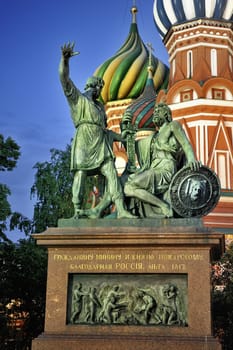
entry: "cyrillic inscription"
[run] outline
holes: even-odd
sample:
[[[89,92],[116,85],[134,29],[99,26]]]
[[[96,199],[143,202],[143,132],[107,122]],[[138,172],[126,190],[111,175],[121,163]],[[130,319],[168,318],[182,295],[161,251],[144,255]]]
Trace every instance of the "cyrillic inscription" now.
[[[187,271],[187,264],[190,262],[198,262],[203,260],[204,258],[202,254],[188,253],[184,253],[170,254],[158,252],[142,253],[137,252],[131,253],[112,252],[100,253],[101,252],[96,253],[88,252],[89,253],[71,254],[60,254],[56,253],[52,256],[54,261],[60,263],[69,263],[69,269],[72,271],[76,270],[81,271],[140,271],[138,272],[149,271],[163,272],[166,270],[170,270],[178,272]]]

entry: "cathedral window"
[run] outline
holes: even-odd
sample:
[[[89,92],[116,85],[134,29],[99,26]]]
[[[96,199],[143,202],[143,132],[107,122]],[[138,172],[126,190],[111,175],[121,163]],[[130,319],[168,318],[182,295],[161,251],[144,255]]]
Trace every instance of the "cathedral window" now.
[[[232,63],[233,59],[232,61],[232,57],[233,56],[229,55],[229,62],[230,70],[233,71],[233,61]]]
[[[173,78],[175,74],[175,68],[176,66],[175,57],[172,62],[172,74]]]
[[[220,179],[221,184],[221,188],[226,189],[230,189],[230,181],[229,174],[227,170],[228,169],[230,169],[229,156],[229,152],[220,151],[216,151],[215,156],[216,154],[215,164],[217,167],[215,170],[217,173]]]
[[[191,78],[193,75],[193,54],[191,50],[190,49],[187,53],[187,78]]]
[[[182,102],[189,101],[193,99],[193,90],[190,89],[190,90],[181,91],[180,94],[180,102]]]
[[[213,76],[217,76],[217,50],[215,49],[211,49],[211,54],[210,52],[211,58],[211,75]]]
[[[225,100],[225,90],[223,89],[216,88],[212,88],[212,99],[221,100]]]

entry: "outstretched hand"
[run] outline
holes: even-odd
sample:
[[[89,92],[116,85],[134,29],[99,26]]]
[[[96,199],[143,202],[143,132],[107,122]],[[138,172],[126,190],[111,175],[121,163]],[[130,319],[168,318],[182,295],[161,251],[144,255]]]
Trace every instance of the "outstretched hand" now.
[[[198,171],[202,165],[202,164],[201,162],[196,160],[197,161],[195,161],[188,163],[188,166],[192,169],[190,170],[197,171]]]
[[[68,43],[63,45],[61,48],[63,57],[66,59],[68,59],[73,56],[77,55],[81,52],[76,51],[76,52],[73,50],[75,45],[74,41],[73,43],[68,42]]]

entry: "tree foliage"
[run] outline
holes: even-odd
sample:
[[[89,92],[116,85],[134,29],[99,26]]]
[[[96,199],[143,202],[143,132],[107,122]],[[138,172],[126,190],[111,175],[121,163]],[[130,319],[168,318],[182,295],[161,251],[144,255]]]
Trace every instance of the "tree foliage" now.
[[[34,183],[31,189],[31,195],[36,198],[36,203],[34,209],[34,214],[33,218],[34,226],[34,232],[41,233],[48,227],[56,227],[59,218],[69,218],[73,216],[74,212],[72,200],[72,192],[73,174],[70,169],[71,146],[67,145],[65,150],[51,149],[51,156],[50,161],[36,163],[34,167],[36,170]],[[88,177],[86,183],[84,202],[88,208],[88,195],[97,181],[94,177]]]
[[[34,167],[36,169],[35,180],[31,190],[31,195],[36,198],[36,203],[34,209],[34,215],[33,219],[34,225],[34,231],[38,233],[43,231],[48,227],[52,226],[56,227],[58,219],[73,216],[72,195],[72,175],[70,171],[70,158],[71,148],[68,144],[65,151],[54,149],[51,150],[51,157],[50,161],[40,163],[36,163]]]
[[[0,349],[8,349],[7,345],[10,339],[16,341],[17,334],[12,334],[13,329],[17,332],[13,322],[15,319],[23,321],[23,329],[19,330],[25,335],[25,339],[30,343],[31,339],[41,333],[43,329],[44,321],[46,282],[47,253],[43,248],[36,246],[35,242],[33,238],[29,238],[21,240],[17,243],[5,242],[0,243],[0,278],[1,282],[0,299],[0,321],[1,325],[0,330]]]
[[[18,159],[20,155],[20,148],[14,140],[10,137],[8,137],[5,141],[3,135],[0,134],[0,171],[10,171],[14,169],[16,165]]]
[[[232,242],[221,259],[213,264],[212,269],[213,300],[213,312],[214,330],[215,334],[221,341],[223,350],[233,350],[233,242]]]
[[[22,231],[27,235],[31,230],[31,221],[19,212],[12,212],[10,204],[7,197],[11,195],[10,189],[4,184],[0,184],[0,241],[9,241],[6,234],[7,229],[12,230],[16,228]],[[17,161],[20,155],[20,148],[17,144],[13,139],[9,137],[5,140],[3,136],[0,133],[0,171],[12,171],[16,167]]]
[[[8,198],[11,194],[10,189],[4,184],[0,184],[0,279],[1,283],[0,294],[0,349],[12,349],[12,347],[19,349],[24,349],[20,340],[25,340],[29,345],[32,338],[42,332],[44,323],[44,315],[46,276],[47,254],[45,250],[40,247],[36,246],[34,239],[30,237],[15,243],[11,242],[8,238],[6,232],[16,228],[28,235],[32,230],[32,222],[22,214],[18,212],[12,212]],[[0,137],[0,171],[11,171],[16,167],[18,159],[20,155],[20,148],[13,139],[8,137],[5,141],[1,134]],[[23,326],[19,330],[17,328],[17,322],[22,322]]]

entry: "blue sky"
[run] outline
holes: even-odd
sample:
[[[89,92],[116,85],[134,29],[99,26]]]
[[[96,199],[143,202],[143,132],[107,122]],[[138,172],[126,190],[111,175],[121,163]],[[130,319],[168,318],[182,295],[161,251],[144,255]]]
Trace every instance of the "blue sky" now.
[[[30,199],[30,189],[33,184],[35,171],[33,167],[36,162],[42,162],[50,160],[50,148],[64,149],[73,136],[74,130],[69,111],[68,105],[61,88],[58,75],[58,68],[60,57],[60,46],[69,41],[75,41],[76,48],[81,53],[71,60],[71,76],[76,85],[83,91],[86,79],[94,73],[95,69],[118,50],[126,39],[129,32],[131,21],[130,9],[135,1],[129,0],[119,0],[115,1],[107,0],[92,1],[78,0],[0,0],[0,28],[1,46],[0,65],[1,69],[0,80],[0,132],[6,137],[10,136],[21,146],[21,155],[16,169],[11,172],[0,172],[0,182],[5,183],[10,187],[12,194],[9,199],[13,211],[18,211],[32,219],[34,201]],[[168,65],[168,57],[167,52],[157,31],[153,19],[153,0],[137,0],[136,4],[138,8],[137,20],[139,32],[144,43],[151,42],[154,48],[154,55]],[[17,232],[9,234],[11,239],[17,239]]]

